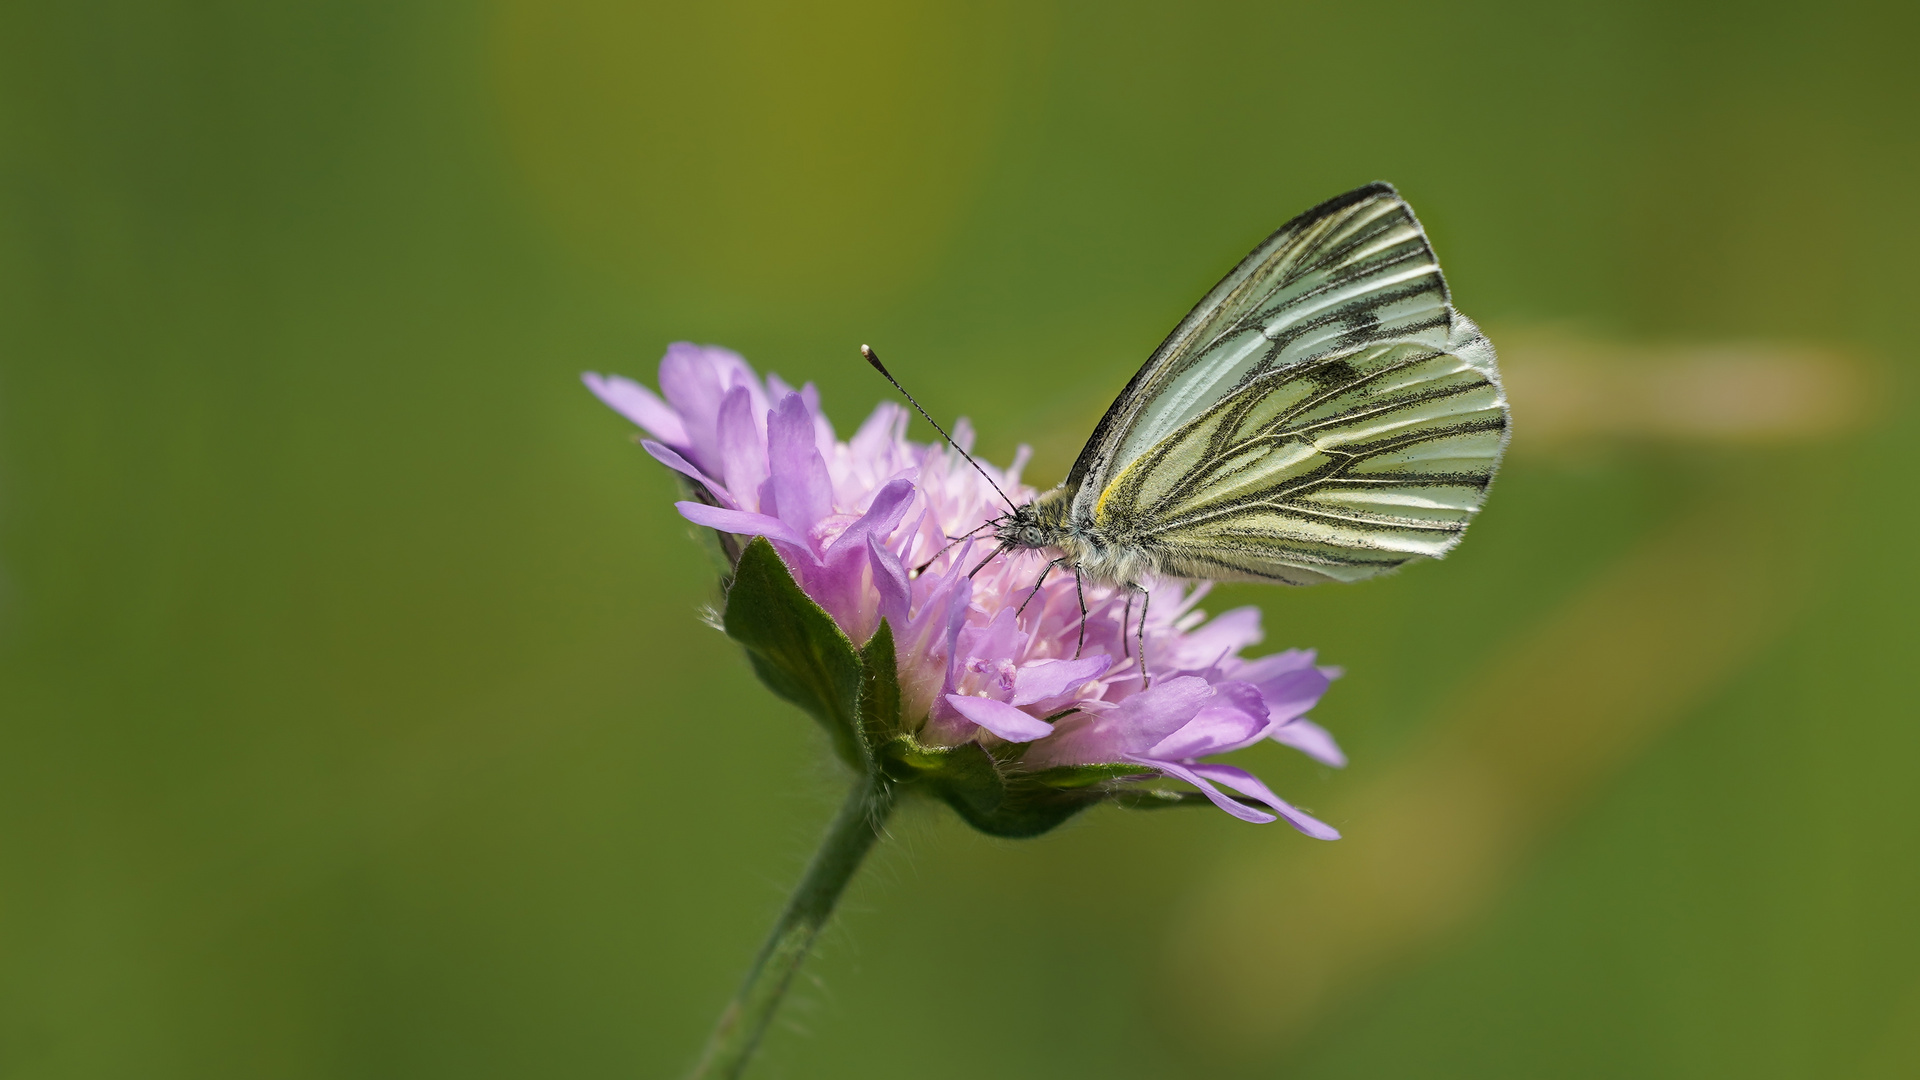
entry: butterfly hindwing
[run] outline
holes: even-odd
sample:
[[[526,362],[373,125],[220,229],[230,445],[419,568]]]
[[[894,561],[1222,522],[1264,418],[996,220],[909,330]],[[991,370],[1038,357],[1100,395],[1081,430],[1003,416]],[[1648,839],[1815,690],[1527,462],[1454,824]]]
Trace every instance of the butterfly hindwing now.
[[[1504,447],[1508,413],[1491,346],[1471,322],[1452,310],[1444,281],[1418,222],[1390,186],[1377,183],[1332,200],[1285,225],[1222,281],[1167,340],[1108,412],[1069,479],[1074,517],[1103,535],[1150,550],[1163,572],[1189,577],[1309,583],[1370,577],[1414,558],[1439,556],[1451,548],[1483,501]]]

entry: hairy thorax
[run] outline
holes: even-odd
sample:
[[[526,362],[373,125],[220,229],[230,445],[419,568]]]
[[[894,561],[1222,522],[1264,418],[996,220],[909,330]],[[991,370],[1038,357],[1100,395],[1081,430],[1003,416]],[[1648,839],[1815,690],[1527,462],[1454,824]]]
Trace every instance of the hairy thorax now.
[[[1070,497],[1064,488],[1055,488],[996,522],[996,540],[1013,549],[1055,549],[1060,552],[1062,565],[1079,573],[1084,580],[1138,589],[1144,577],[1163,573],[1149,549],[1131,538],[1108,535],[1095,524],[1073,522],[1070,510]]]

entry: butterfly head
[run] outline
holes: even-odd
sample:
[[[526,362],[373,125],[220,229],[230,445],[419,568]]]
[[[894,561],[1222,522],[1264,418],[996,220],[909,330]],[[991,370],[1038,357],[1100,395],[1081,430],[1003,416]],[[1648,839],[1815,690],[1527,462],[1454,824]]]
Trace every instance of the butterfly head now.
[[[1033,501],[1018,507],[993,522],[996,540],[1003,546],[1013,549],[1029,549],[1059,546],[1066,533],[1065,501],[1056,497],[1056,492],[1050,492]]]
[[[1010,513],[997,518],[993,523],[996,540],[1004,547],[1017,549],[1034,548],[1045,546],[1046,541],[1035,514],[1033,505],[1030,503],[1016,508]]]

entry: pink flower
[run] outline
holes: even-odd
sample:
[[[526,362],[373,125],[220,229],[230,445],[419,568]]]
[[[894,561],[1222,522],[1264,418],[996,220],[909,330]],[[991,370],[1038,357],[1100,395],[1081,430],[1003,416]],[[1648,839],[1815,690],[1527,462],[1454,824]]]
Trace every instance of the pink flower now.
[[[1259,610],[1248,606],[1209,618],[1195,607],[1209,589],[1170,581],[1151,584],[1145,635],[1149,688],[1144,689],[1135,648],[1141,598],[1055,572],[1036,590],[1046,558],[1033,551],[993,559],[970,578],[992,540],[951,542],[1007,510],[983,475],[944,446],[909,442],[905,409],[881,403],[847,442],[838,441],[811,383],[796,390],[770,373],[763,382],[741,357],[724,349],[680,343],[669,347],[660,369],[661,396],[626,378],[588,374],[583,379],[597,397],[648,432],[646,452],[684,477],[695,498],[675,504],[686,519],[734,537],[766,537],[801,588],[857,646],[871,639],[884,619],[892,629],[900,700],[899,730],[929,751],[978,745],[1008,777],[1084,775],[1087,767],[1103,767],[1104,793],[1123,793],[1139,779],[1165,775],[1192,785],[1228,814],[1255,823],[1283,818],[1309,837],[1336,839],[1336,830],[1282,800],[1245,769],[1201,760],[1272,739],[1336,767],[1346,760],[1330,735],[1305,717],[1337,673],[1299,650],[1249,660],[1239,654],[1262,639]],[[1023,503],[1036,493],[1018,480],[1027,449],[1003,472],[984,465],[1010,498]],[[971,430],[963,419],[955,440],[970,451]]]

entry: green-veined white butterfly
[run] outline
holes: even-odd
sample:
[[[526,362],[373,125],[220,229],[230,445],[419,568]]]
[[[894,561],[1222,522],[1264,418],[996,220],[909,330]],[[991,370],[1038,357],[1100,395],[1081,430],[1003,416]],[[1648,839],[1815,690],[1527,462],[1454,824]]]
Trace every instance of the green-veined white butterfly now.
[[[1283,225],[1215,286],[1161,344],[1106,412],[1062,484],[991,523],[1001,550],[1054,549],[1057,564],[1093,580],[1135,589],[1147,575],[1300,585],[1362,580],[1451,550],[1485,499],[1508,438],[1509,415],[1491,344],[1473,323],[1454,309],[1437,261],[1412,210],[1389,183],[1373,183],[1326,201]]]

